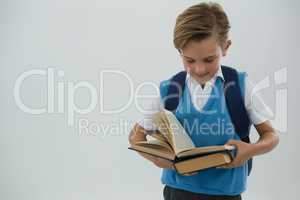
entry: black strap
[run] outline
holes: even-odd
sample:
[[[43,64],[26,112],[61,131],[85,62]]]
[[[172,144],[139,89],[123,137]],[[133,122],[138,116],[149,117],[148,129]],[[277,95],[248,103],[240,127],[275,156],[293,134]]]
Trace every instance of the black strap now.
[[[235,130],[238,134],[242,140],[249,143],[249,139],[250,121],[247,111],[245,107],[244,100],[242,96],[238,78],[238,74],[236,70],[232,68],[224,66],[222,66],[222,72],[224,76],[225,81],[224,86],[224,91],[226,102],[227,108],[229,112],[232,122],[234,125]]]
[[[235,131],[243,142],[250,143],[250,140],[249,135],[251,123],[244,103],[244,99],[241,93],[241,89],[239,83],[238,74],[236,70],[232,68],[224,66],[222,66],[222,72],[224,76],[225,83],[224,84],[224,92],[226,101],[227,109],[228,109],[231,120],[234,126]],[[248,175],[251,173],[253,160],[252,158],[248,160]]]
[[[164,100],[165,104],[165,108],[170,111],[174,112],[176,109],[179,103],[179,100],[183,93],[184,87],[185,89],[186,75],[187,75],[186,71],[181,71],[172,77],[168,87],[168,91],[166,96]]]

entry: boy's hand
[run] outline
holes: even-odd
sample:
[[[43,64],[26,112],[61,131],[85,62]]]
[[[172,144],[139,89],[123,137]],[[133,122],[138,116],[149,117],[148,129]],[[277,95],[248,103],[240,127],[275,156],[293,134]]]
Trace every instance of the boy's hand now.
[[[187,173],[183,175],[185,176],[192,176],[198,174],[198,172],[190,172],[192,173]]]
[[[156,166],[160,168],[164,168],[175,169],[173,163],[167,160],[161,158],[155,157],[153,155],[153,160],[154,158],[153,162]],[[192,172],[194,173],[189,173],[183,175],[185,176],[190,176],[198,174],[198,172]]]
[[[176,170],[175,169],[173,163],[165,159],[164,159],[157,157],[147,154],[139,152],[139,154],[140,154],[145,158],[149,160],[154,163],[157,167],[162,168],[167,168]],[[198,174],[198,172],[194,172],[190,173],[184,174],[184,176],[190,176]]]
[[[230,140],[225,144],[228,145],[232,145],[236,147],[237,154],[236,155],[234,159],[231,163],[218,167],[219,168],[225,168],[225,169],[237,167],[241,166],[248,160],[252,157],[251,150],[252,152],[252,144],[247,143],[239,140]]]
[[[174,167],[173,163],[167,160],[161,158],[157,158],[157,156],[154,161],[154,163],[157,167],[162,168],[167,168],[174,169]]]
[[[141,155],[145,158],[149,160],[154,163],[157,167],[162,168],[167,168],[174,169],[173,163],[165,159],[164,159],[157,157],[144,153],[139,152],[140,156]]]

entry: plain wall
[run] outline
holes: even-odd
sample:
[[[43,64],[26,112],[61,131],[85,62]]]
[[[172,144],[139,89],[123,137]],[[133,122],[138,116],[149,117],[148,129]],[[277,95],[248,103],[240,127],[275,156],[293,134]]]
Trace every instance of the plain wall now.
[[[129,102],[131,89],[128,80],[117,74],[100,78],[102,70],[121,70],[131,78],[135,92],[140,84],[147,82],[157,84],[183,68],[179,56],[172,43],[172,33],[176,16],[187,7],[200,1],[96,1],[92,0],[80,1],[62,0],[42,1],[32,0],[22,1],[12,0],[8,1],[1,0],[0,5],[0,72],[1,80],[0,175],[0,200],[56,200],[71,199],[75,200],[118,199],[162,199],[162,185],[160,181],[161,170],[127,149],[128,145],[127,137],[133,123],[138,120],[141,114],[133,101],[124,112],[113,114],[101,113],[101,105],[106,109],[115,109]],[[227,12],[232,26],[230,36],[233,42],[228,56],[222,62],[248,72],[250,78],[257,83],[269,76],[270,86],[261,92],[263,97],[274,113],[276,113],[276,90],[281,89],[287,92],[287,102],[282,104],[281,109],[287,112],[287,129],[280,132],[280,145],[272,153],[255,158],[253,172],[249,178],[248,189],[243,195],[245,200],[281,200],[287,198],[296,199],[300,185],[298,171],[300,164],[297,148],[299,137],[297,124],[299,109],[297,105],[299,98],[298,70],[299,48],[299,11],[300,4],[298,0],[282,1],[277,0],[229,1],[219,1]],[[15,102],[14,89],[17,80],[23,73],[35,69],[45,72],[49,68],[54,69],[54,111],[41,114],[27,114]],[[81,83],[85,81],[96,88],[98,99],[96,107],[86,114],[74,113],[74,125],[68,125],[69,113],[68,85]],[[47,107],[49,102],[46,76],[36,75],[23,80],[20,90],[20,96],[25,105],[33,107]],[[91,100],[89,90],[81,88],[74,95],[75,103],[81,108],[86,108]],[[61,113],[57,113],[58,83],[63,84],[65,106]],[[278,86],[274,83],[274,73],[283,68],[287,71],[286,81]],[[79,122],[89,122],[90,126],[90,134],[81,134]],[[155,91],[150,87],[143,90],[148,94]],[[64,76],[57,76],[59,70],[64,71]],[[255,130],[251,129],[253,137],[257,138]],[[104,104],[100,103],[102,97]]]

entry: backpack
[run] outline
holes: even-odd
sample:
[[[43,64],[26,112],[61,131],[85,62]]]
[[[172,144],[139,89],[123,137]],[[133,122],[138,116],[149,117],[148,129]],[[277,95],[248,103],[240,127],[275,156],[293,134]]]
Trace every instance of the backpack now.
[[[232,122],[234,127],[235,131],[243,142],[250,143],[249,135],[251,123],[246,109],[244,104],[244,100],[242,96],[238,76],[238,72],[234,69],[230,67],[225,66],[221,66],[222,71],[224,78],[224,82],[223,86],[224,90],[226,105]],[[168,110],[174,112],[179,104],[179,100],[183,93],[185,86],[187,71],[182,71],[172,76],[172,77],[168,86],[167,95],[168,98],[165,99],[164,106]],[[248,163],[248,175],[250,174],[252,167],[252,158],[247,161]]]

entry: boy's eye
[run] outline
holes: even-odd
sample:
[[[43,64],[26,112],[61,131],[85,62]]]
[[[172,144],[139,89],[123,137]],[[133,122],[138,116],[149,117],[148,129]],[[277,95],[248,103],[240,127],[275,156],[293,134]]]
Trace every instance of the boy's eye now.
[[[194,63],[196,61],[190,60],[185,60],[189,63]]]
[[[215,60],[213,59],[209,60],[205,60],[205,63],[211,63]]]

